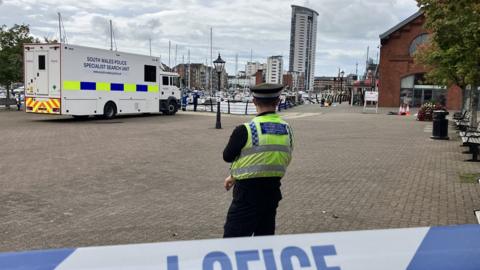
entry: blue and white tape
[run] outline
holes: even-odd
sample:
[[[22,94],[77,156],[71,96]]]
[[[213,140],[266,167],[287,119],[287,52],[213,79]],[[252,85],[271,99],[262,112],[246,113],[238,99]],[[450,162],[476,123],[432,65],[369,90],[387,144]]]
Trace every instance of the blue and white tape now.
[[[68,269],[83,270],[101,269],[106,270],[120,269],[137,270],[182,270],[186,269],[205,270],[280,270],[303,269],[332,270],[387,270],[405,269],[414,270],[422,269],[429,270],[480,270],[480,225],[460,225],[462,226],[434,227],[328,233],[271,236],[265,237],[204,240],[96,247],[35,251],[8,253],[0,253],[0,270],[48,270],[53,269],[64,270]]]

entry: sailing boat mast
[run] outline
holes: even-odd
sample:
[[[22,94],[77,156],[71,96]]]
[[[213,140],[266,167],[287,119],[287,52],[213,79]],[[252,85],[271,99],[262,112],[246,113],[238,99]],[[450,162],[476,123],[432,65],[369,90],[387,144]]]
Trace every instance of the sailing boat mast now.
[[[209,66],[213,64],[213,27],[211,27],[210,30],[210,64]],[[210,69],[210,96],[213,96],[213,83],[212,85],[213,77],[213,65]]]
[[[188,88],[191,89],[191,76],[190,71],[191,73],[191,69],[190,64],[191,66],[190,59],[190,49],[188,49]]]
[[[174,66],[178,65],[177,64],[177,56],[178,48],[178,44],[176,44],[175,47],[175,53]]]
[[[60,12],[58,12],[58,19],[59,37],[58,42],[62,43],[66,43],[68,42],[67,38],[67,34],[64,26],[62,17]]]
[[[62,13],[58,12],[58,19],[59,35],[59,42],[62,43],[63,41],[62,35],[61,20],[61,14]]]
[[[110,30],[110,46],[111,44],[110,50],[114,51],[113,50],[113,33],[112,20],[109,20]]]
[[[238,52],[235,56],[235,74],[236,78],[235,91],[238,87],[238,79],[239,81],[238,74]]]
[[[169,39],[169,56],[168,65],[170,69],[171,66],[171,42]]]
[[[151,38],[149,38],[149,48],[150,56],[152,56],[151,43]]]

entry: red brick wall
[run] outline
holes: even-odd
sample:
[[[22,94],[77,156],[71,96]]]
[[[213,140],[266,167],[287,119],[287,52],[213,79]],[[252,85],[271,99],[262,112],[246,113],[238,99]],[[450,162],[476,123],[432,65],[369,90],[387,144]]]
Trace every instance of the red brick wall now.
[[[381,41],[379,75],[380,79],[379,88],[379,106],[386,107],[398,107],[400,104],[400,93],[401,79],[407,76],[418,73],[425,73],[426,69],[422,66],[415,65],[413,59],[409,54],[409,48],[412,41],[421,34],[427,32],[423,27],[425,19],[423,15],[421,16],[390,35],[390,37]],[[459,109],[461,106],[461,91],[455,87],[448,90],[447,99],[447,107],[450,109]]]
[[[447,93],[447,103],[446,105],[448,110],[460,110],[461,108],[463,99],[462,92],[461,88],[457,86],[454,86],[450,87]]]
[[[257,85],[265,82],[263,76],[263,70],[258,70],[255,75],[256,79],[256,83],[255,84]]]
[[[288,86],[289,89],[293,89],[293,79],[291,74],[283,74],[283,84],[286,88]]]

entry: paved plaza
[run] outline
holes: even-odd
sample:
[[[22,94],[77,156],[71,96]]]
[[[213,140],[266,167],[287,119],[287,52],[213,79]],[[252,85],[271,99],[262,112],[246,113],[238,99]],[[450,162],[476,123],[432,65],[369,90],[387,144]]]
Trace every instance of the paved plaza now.
[[[76,121],[68,117],[36,115],[13,111],[0,111],[0,251],[199,239],[221,237],[226,213],[232,194],[224,190],[223,183],[229,167],[222,159],[222,151],[233,128],[249,118],[244,116],[223,116],[223,130],[214,130],[215,116],[209,113],[181,112],[175,116],[149,115],[122,117],[110,121],[100,120]],[[362,114],[360,109],[342,105],[334,108],[321,108],[316,105],[304,105],[281,113],[294,129],[296,142],[293,161],[282,183],[283,198],[278,209],[277,233],[284,234],[477,223],[473,210],[480,209],[480,184],[459,182],[460,173],[480,173],[480,164],[464,162],[469,156],[462,154],[459,140],[451,129],[451,141],[434,141],[430,139],[431,123],[415,121],[413,116],[388,116],[385,109],[376,114]]]

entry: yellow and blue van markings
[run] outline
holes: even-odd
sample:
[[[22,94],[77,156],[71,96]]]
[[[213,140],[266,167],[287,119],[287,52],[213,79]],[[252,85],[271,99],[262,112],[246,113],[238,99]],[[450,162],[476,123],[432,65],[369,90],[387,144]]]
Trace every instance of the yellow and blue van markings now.
[[[155,93],[159,91],[159,86],[157,85],[136,84],[120,83],[95,82],[71,81],[63,81],[63,90],[74,91],[108,91],[131,92],[153,92]]]
[[[157,85],[148,85],[148,92],[158,92],[159,90],[159,86]]]
[[[96,90],[99,91],[110,91],[110,83],[102,82],[97,82],[96,85]]]
[[[66,90],[78,90],[82,89],[80,87],[80,82],[78,81],[64,81],[63,84],[63,89]]]

